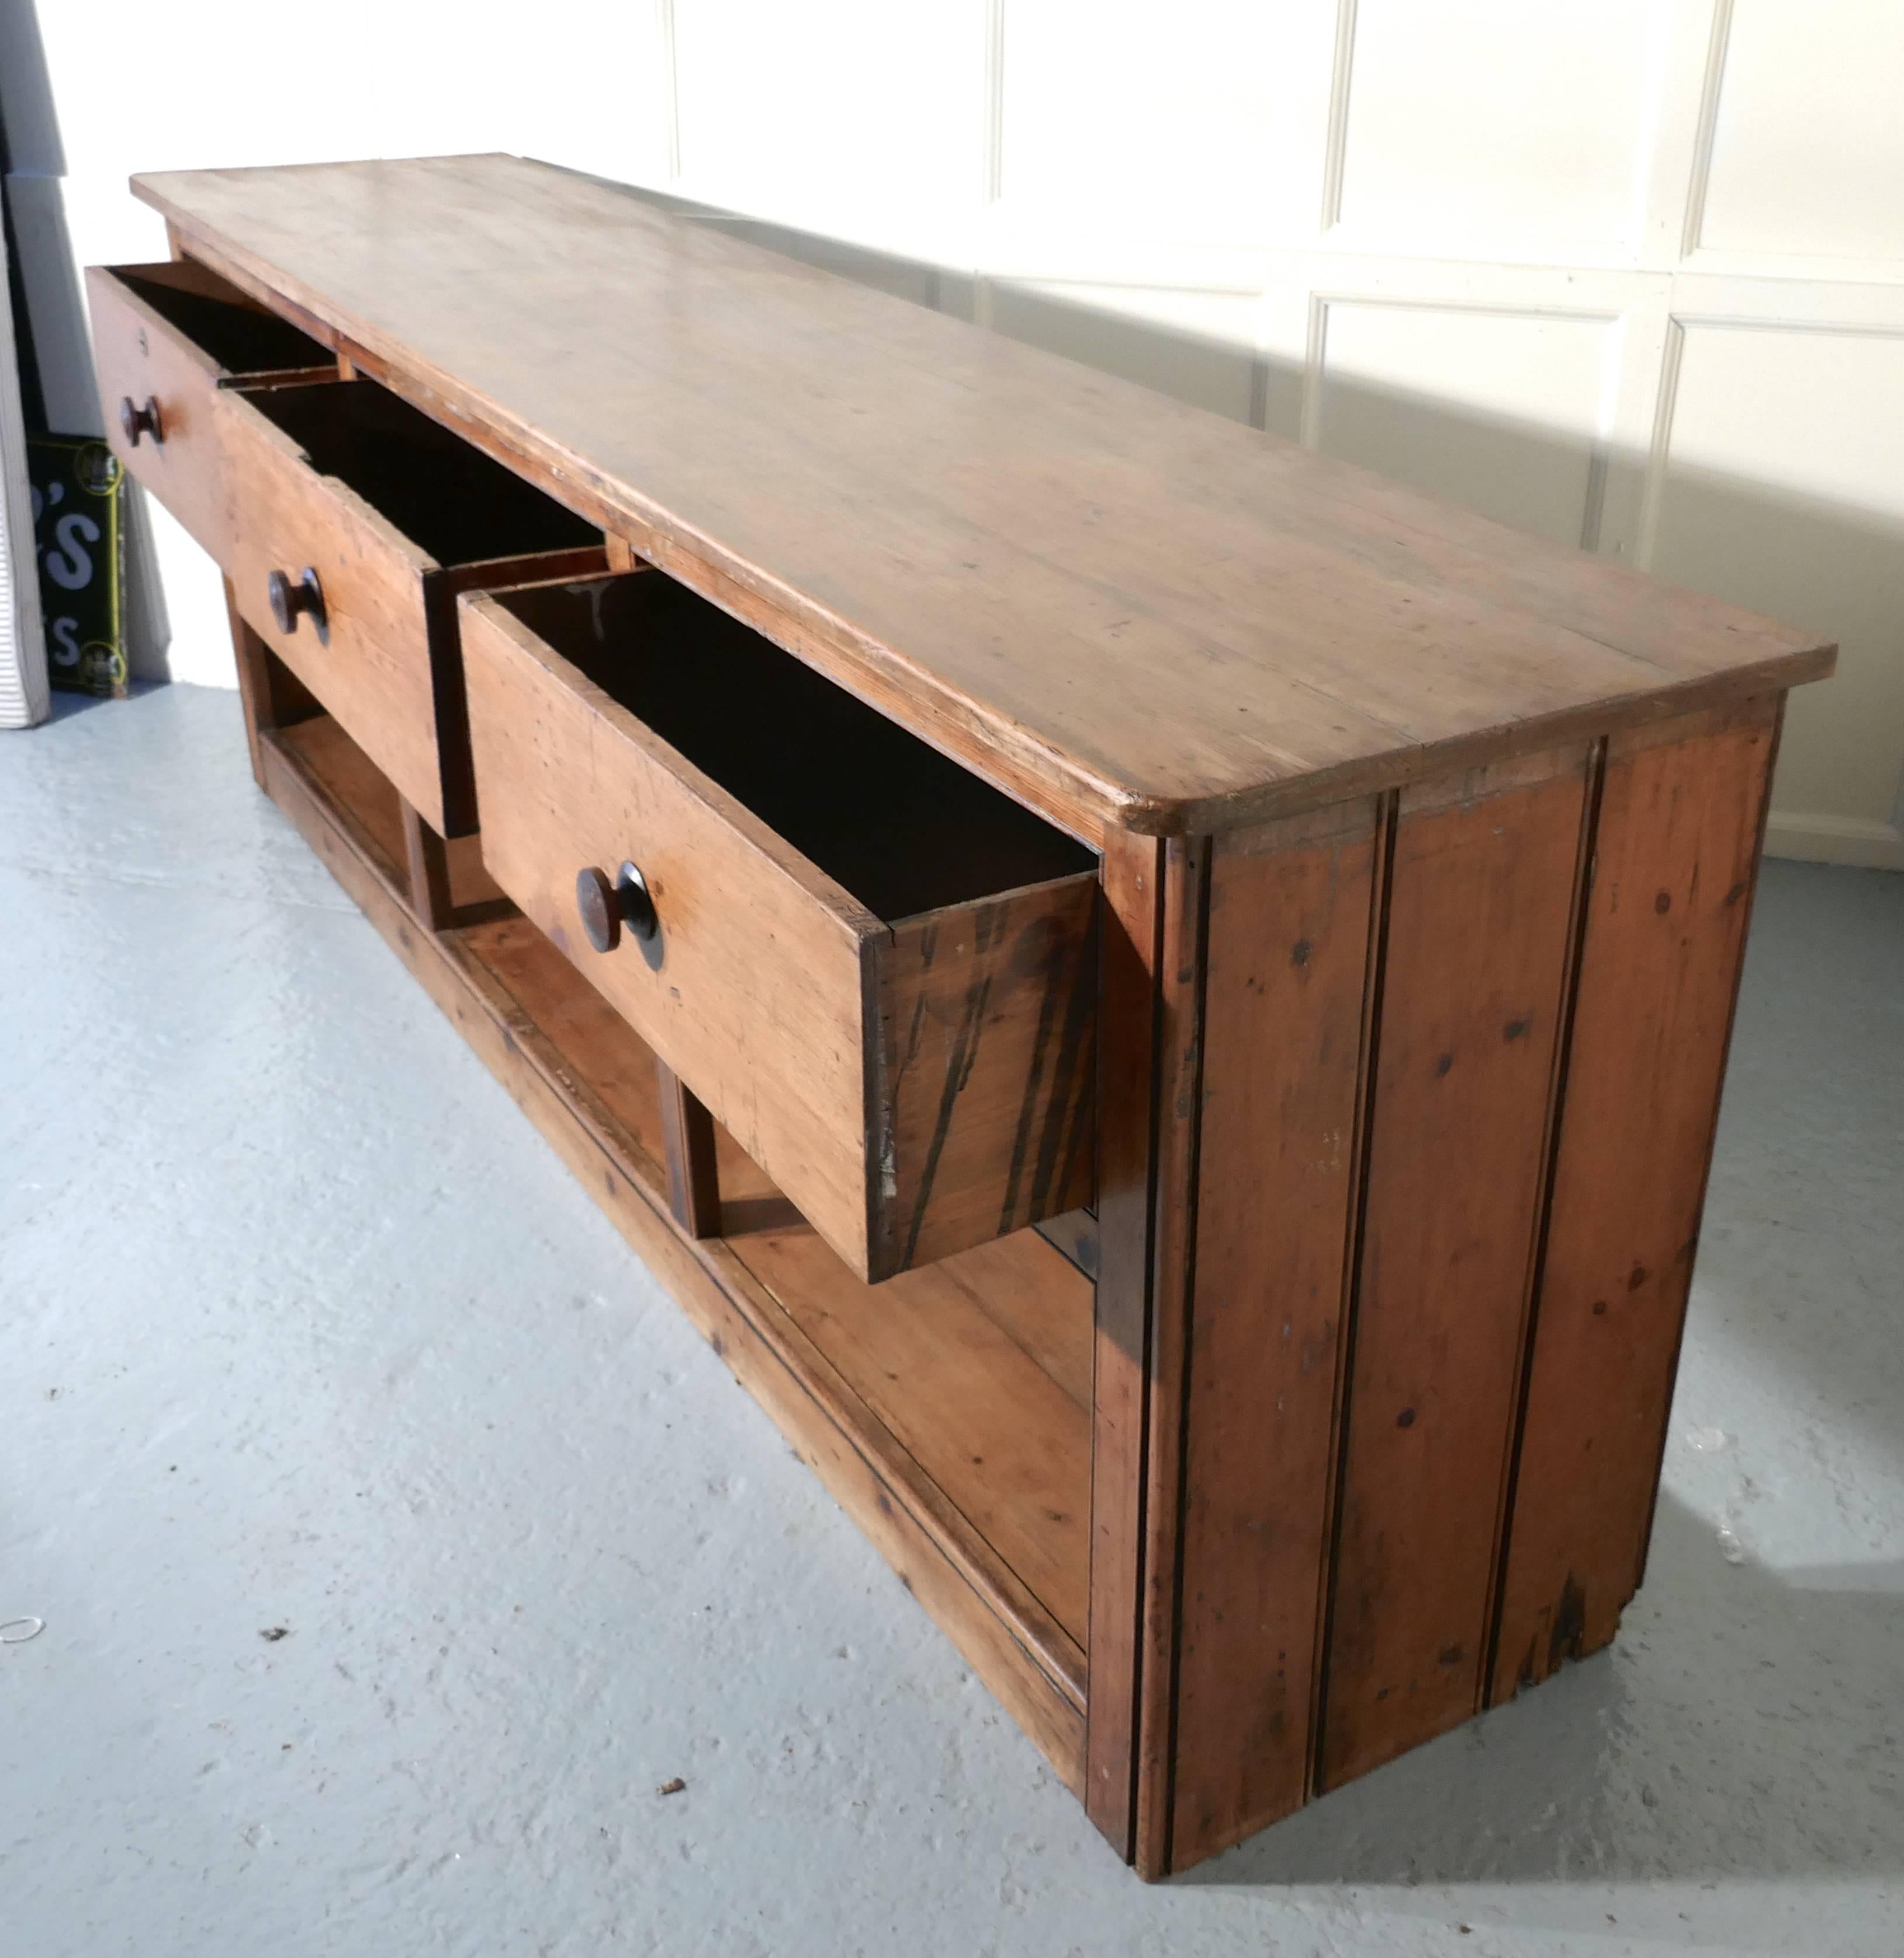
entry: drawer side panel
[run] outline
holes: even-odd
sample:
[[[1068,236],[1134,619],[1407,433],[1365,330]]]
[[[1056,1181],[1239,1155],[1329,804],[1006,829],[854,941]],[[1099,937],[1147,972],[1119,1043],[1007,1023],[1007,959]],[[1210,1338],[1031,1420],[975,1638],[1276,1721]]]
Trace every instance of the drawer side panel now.
[[[1094,1182],[1095,873],[1088,873],[901,922],[889,942],[868,948],[877,968],[880,1076],[870,1098],[876,1146],[873,1201],[875,1275],[884,1275],[945,1256],[1090,1202]]]

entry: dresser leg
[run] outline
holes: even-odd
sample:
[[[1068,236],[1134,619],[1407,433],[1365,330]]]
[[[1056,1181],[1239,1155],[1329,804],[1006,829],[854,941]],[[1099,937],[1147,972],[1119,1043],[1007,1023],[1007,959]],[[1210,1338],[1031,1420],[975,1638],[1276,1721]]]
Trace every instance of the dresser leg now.
[[[260,734],[275,729],[278,724],[267,647],[239,613],[233,585],[227,578],[224,587],[247,739],[255,780],[261,788],[265,781]]]
[[[451,895],[448,859],[445,841],[405,800],[399,797],[411,905],[420,920],[433,932],[448,929],[455,920],[455,909]]]
[[[655,1063],[664,1134],[670,1210],[676,1222],[692,1237],[702,1239],[720,1234],[721,1204],[713,1122],[710,1114],[669,1067],[657,1059]]]

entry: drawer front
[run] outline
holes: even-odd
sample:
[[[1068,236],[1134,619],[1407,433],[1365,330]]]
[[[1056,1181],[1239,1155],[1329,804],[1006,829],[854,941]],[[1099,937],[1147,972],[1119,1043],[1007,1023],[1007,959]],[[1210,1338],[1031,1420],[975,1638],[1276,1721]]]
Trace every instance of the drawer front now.
[[[203,547],[223,562],[229,549],[229,511],[218,465],[214,407],[223,373],[216,362],[165,321],[107,268],[90,268],[87,280],[102,410],[108,442],[128,471],[158,499]],[[142,423],[128,432],[125,417],[148,410],[157,430]]]
[[[462,601],[461,626],[484,858],[491,876],[704,1101],[838,1253],[864,1278],[879,1279],[1072,1206],[1089,1193],[1091,936],[1096,885],[1088,872],[889,925],[868,911],[497,604],[480,596]],[[613,950],[595,950],[577,907],[577,873],[594,869],[613,881],[628,862],[639,869],[658,927],[649,939],[624,927]]]
[[[366,502],[345,485],[315,473],[291,437],[260,414],[242,393],[227,392],[220,402],[220,446],[232,513],[226,564],[242,616],[439,834],[467,829],[455,808],[446,811],[442,763],[436,663],[432,659],[432,612],[442,615],[439,630],[453,631],[453,592],[432,593],[445,574]],[[309,611],[293,614],[290,631],[280,626],[270,599],[274,572],[299,592],[313,573],[323,623]]]

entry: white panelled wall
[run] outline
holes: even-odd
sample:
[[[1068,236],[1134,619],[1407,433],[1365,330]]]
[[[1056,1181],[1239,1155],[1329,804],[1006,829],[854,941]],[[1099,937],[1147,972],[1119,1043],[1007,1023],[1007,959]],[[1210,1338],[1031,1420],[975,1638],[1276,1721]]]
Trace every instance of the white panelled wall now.
[[[1839,677],[1793,696],[1769,842],[1781,854],[1904,868],[1904,4],[1865,0],[548,0],[530,13],[497,0],[332,0],[315,34],[296,12],[216,0],[80,8],[41,0],[41,26],[65,138],[70,227],[84,258],[149,255],[159,227],[122,192],[128,170],[488,147],[515,150],[742,214],[765,241],[1380,470],[1504,519],[1788,617],[1842,642]],[[190,543],[160,522],[175,673],[204,678],[225,667],[216,578]]]

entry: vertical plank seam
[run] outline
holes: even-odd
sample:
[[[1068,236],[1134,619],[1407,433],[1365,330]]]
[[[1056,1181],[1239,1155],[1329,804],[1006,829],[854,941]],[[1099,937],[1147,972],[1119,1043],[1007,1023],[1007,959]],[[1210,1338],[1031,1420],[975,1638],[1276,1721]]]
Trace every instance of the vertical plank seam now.
[[[1172,1698],[1176,1683],[1171,1659],[1178,1625],[1177,1545],[1180,1539],[1180,1491],[1174,1484],[1182,1420],[1183,1299],[1173,1275],[1185,1272],[1184,1253],[1194,1223],[1179,1180],[1188,1173],[1196,1133],[1193,1119],[1181,1147],[1165,1145],[1177,1133],[1174,1102],[1184,1085],[1185,1040],[1196,1038],[1193,993],[1187,1001],[1177,990],[1196,980],[1193,963],[1187,981],[1181,977],[1186,954],[1193,957],[1198,914],[1184,911],[1205,895],[1196,881],[1207,839],[1174,838],[1161,853],[1163,889],[1158,945],[1158,993],[1150,1175],[1148,1329],[1143,1391],[1147,1415],[1142,1468],[1147,1493],[1139,1621],[1140,1673],[1136,1731],[1136,1841],[1139,1868],[1148,1877],[1168,1874],[1171,1841]],[[1187,914],[1193,921],[1187,944],[1183,922]]]
[[[1370,897],[1361,1055],[1356,1094],[1349,1205],[1345,1231],[1324,1533],[1325,1552],[1319,1571],[1305,1787],[1312,1798],[1324,1792],[1329,1674],[1340,1554],[1353,1367],[1364,1241],[1395,854],[1399,814],[1399,790],[1390,790],[1380,798]]]
[[[1726,1075],[1770,809],[1773,778],[1781,743],[1788,695],[1781,692],[1774,706],[1767,752],[1760,778],[1759,806],[1737,955],[1735,960],[1725,1028],[1719,1051],[1717,1091],[1714,1096],[1694,1210],[1696,1237],[1703,1232],[1706,1197],[1715,1150]],[[1640,1538],[1634,1573],[1635,1589],[1643,1583],[1649,1554],[1672,1404],[1683,1349],[1693,1270],[1687,1274],[1687,1297],[1681,1309],[1668,1370],[1646,1520]]]
[[[1157,1221],[1164,1053],[1165,931],[1171,874],[1167,845],[1154,852],[1152,879],[1154,893],[1152,951],[1152,1025],[1146,1153],[1142,1326],[1141,1411],[1136,1530],[1136,1582],[1133,1600],[1136,1617],[1133,1642],[1133,1688],[1130,1808],[1132,1858],[1137,1854],[1145,1742],[1142,1719],[1146,1686],[1144,1638],[1148,1577],[1148,1543],[1150,1516],[1150,1459],[1154,1421],[1151,1381],[1155,1345]]]
[[[1503,1465],[1484,1625],[1483,1649],[1475,1686],[1476,1711],[1493,1704],[1512,1543],[1512,1527],[1532,1381],[1541,1291],[1544,1281],[1575,1025],[1591,911],[1608,744],[1604,737],[1593,744],[1583,800],[1560,1022],[1557,1029],[1543,1141],[1543,1167],[1522,1314],[1510,1438]]]
[[[1190,1396],[1194,1351],[1196,1265],[1210,903],[1214,844],[1201,838],[1197,857],[1188,862],[1186,879],[1194,908],[1193,953],[1196,978],[1189,997],[1192,1015],[1189,1098],[1191,1110],[1183,1196],[1187,1221],[1183,1249],[1183,1287],[1182,1361],[1177,1390],[1175,1489],[1176,1526],[1174,1532],[1165,1786],[1164,1791],[1164,1869],[1174,1868],[1190,1423]]]

